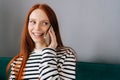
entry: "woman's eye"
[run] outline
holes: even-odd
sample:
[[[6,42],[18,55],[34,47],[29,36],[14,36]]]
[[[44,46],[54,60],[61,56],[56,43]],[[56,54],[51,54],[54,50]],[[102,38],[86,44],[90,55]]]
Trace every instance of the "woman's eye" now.
[[[48,25],[50,24],[47,22],[44,22],[41,24],[45,26]]]
[[[28,21],[32,24],[36,24],[36,22],[34,21]]]

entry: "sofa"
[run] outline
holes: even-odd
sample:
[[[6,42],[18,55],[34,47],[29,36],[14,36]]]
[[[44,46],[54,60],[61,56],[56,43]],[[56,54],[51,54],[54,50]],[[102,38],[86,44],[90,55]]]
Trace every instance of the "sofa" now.
[[[83,62],[77,61],[76,64],[76,80],[120,80],[120,64],[109,64],[97,63]],[[0,57],[0,80],[6,80],[6,67],[8,63],[11,59],[10,57]]]

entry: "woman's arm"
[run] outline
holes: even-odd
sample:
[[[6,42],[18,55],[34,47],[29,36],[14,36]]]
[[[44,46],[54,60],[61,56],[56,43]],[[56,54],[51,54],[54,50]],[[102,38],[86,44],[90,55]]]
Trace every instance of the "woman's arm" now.
[[[40,80],[56,80],[54,79],[59,78],[57,67],[57,61],[56,54],[55,50],[54,50],[50,48],[46,48],[42,50],[42,60],[39,68],[40,76]]]
[[[59,70],[59,74],[61,78],[61,79],[66,80],[75,80],[75,75],[76,63],[76,59],[74,50],[72,48],[68,48],[64,51],[65,50],[61,51],[61,56],[60,53],[58,54],[62,57],[60,57],[58,66],[61,67],[57,69],[59,69],[58,72]],[[63,54],[62,55],[62,53],[63,53]]]
[[[41,64],[39,68],[40,74],[40,79],[43,80],[57,80],[55,79],[60,80],[75,80],[75,71],[76,59],[74,55],[74,51],[73,53],[72,49],[67,49],[66,51],[62,51],[59,53],[58,53],[54,50],[50,48],[45,48],[44,50],[43,48],[42,55],[43,53],[42,57],[42,61]]]

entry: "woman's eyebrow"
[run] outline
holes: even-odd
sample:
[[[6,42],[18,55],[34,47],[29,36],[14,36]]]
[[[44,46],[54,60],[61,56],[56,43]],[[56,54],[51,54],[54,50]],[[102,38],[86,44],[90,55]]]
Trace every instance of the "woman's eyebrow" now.
[[[47,19],[42,20],[40,21],[45,21],[49,22],[49,20]]]
[[[31,20],[35,20],[37,19],[31,18],[28,19]]]

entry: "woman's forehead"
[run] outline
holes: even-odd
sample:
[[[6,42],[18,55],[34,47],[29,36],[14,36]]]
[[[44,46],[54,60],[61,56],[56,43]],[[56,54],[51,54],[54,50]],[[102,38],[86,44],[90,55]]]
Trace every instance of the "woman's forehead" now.
[[[42,20],[40,19],[45,20],[49,20],[47,14],[43,11],[45,10],[40,9],[36,9],[32,11],[29,17],[29,19],[37,19],[40,20],[38,19]]]

